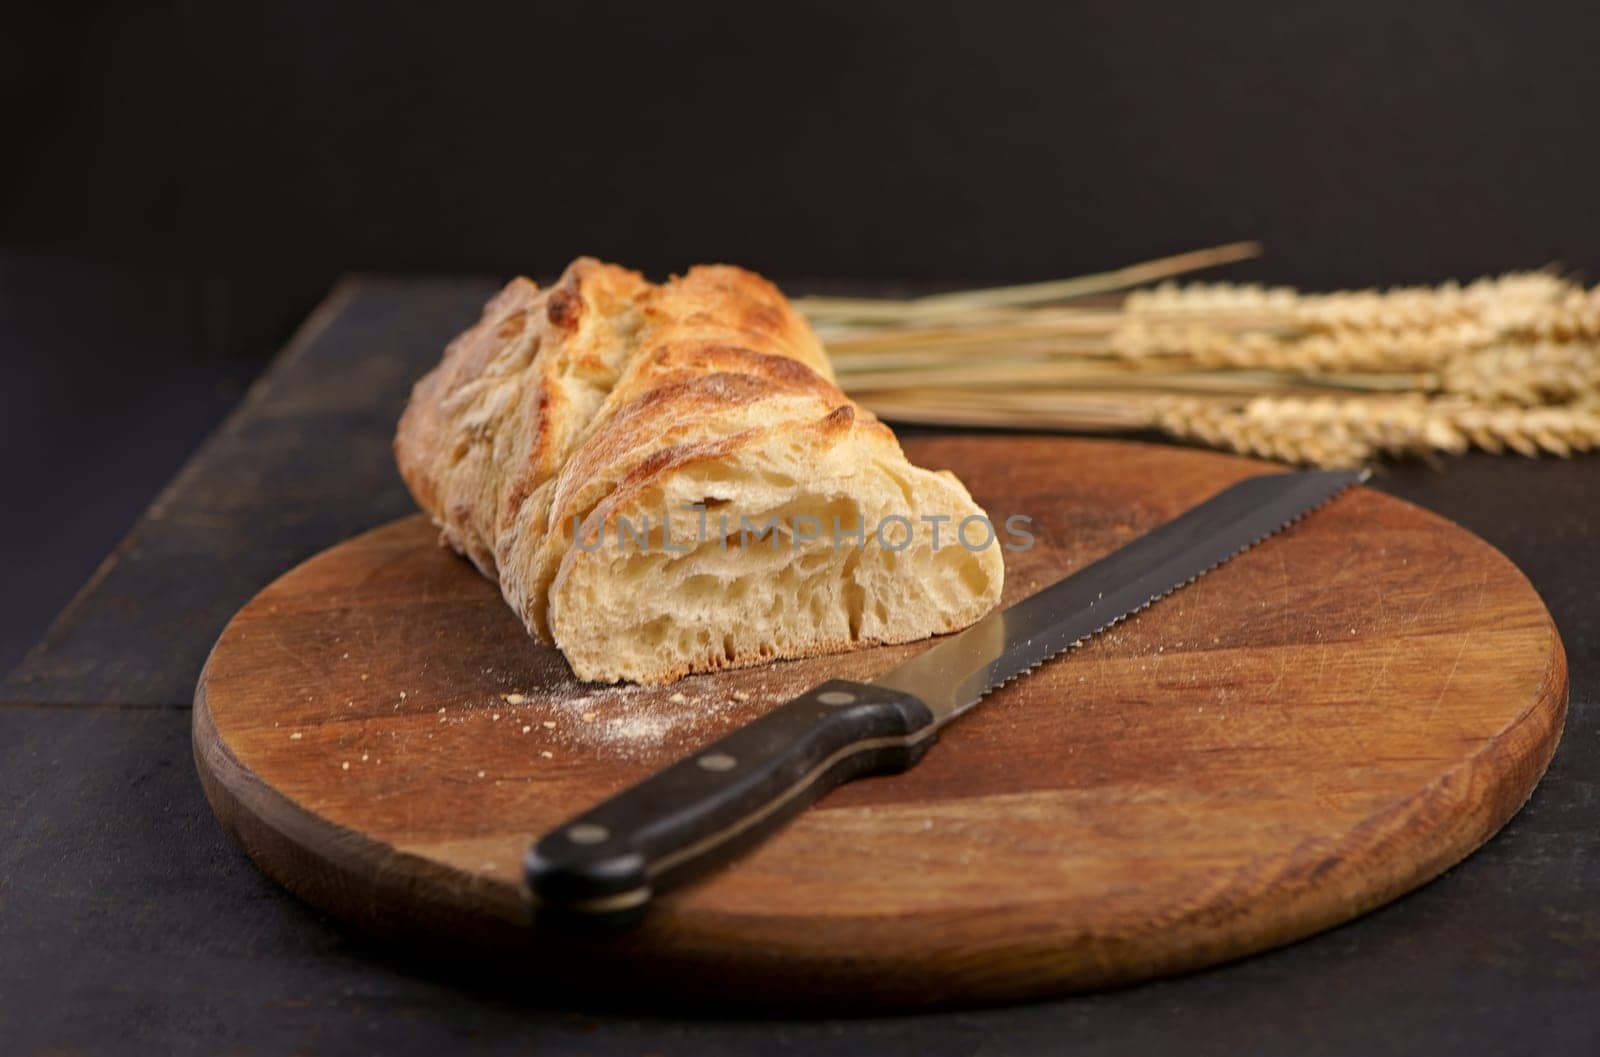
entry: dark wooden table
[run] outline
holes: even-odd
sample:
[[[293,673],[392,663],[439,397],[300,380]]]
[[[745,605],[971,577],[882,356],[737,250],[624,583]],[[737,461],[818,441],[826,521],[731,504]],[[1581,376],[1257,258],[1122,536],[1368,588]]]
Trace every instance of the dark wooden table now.
[[[1552,608],[1570,653],[1571,705],[1567,734],[1546,779],[1524,811],[1477,855],[1399,903],[1296,946],[1188,977],[1110,992],[1003,1008],[844,1019],[706,1019],[668,1010],[577,1009],[571,998],[527,992],[465,969],[382,948],[297,902],[264,878],[224,837],[203,801],[190,758],[188,709],[194,682],[212,641],[232,611],[281,571],[326,546],[412,509],[390,463],[389,435],[409,385],[492,289],[481,281],[357,280],[341,286],[127,535],[76,600],[0,688],[0,1053],[359,1053],[524,1052],[539,1045],[570,1053],[1162,1054],[1592,1054],[1600,1051],[1600,701],[1600,458],[1537,462],[1484,456],[1391,468],[1374,485],[1457,519],[1501,548],[1526,571]]]

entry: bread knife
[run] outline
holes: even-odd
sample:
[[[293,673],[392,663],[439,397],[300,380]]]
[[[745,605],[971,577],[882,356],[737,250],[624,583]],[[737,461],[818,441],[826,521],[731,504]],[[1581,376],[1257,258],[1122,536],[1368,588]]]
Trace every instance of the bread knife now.
[[[531,846],[524,861],[528,888],[541,913],[624,924],[639,920],[653,896],[746,850],[831,789],[860,776],[904,771],[922,759],[943,727],[979,703],[986,694],[1160,599],[1279,531],[1366,478],[1366,471],[1301,471],[1249,477],[1110,554],[1008,608],[996,611],[869,682],[828,680],[558,827]]]

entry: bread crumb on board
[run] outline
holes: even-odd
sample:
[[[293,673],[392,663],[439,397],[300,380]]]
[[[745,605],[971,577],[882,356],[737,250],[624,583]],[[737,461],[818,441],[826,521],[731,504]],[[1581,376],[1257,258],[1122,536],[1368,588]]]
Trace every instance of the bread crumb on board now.
[[[668,693],[661,688],[627,684],[600,686],[572,681],[518,696],[527,710],[511,717],[523,735],[541,730],[557,747],[570,746],[579,750],[599,750],[605,755],[655,760],[662,750],[679,751],[725,733],[734,718],[754,718],[758,709],[750,702],[774,700],[786,695],[755,684],[750,691],[725,689],[725,677],[707,676],[686,680]],[[502,695],[511,704],[510,695]]]
[[[568,678],[527,690],[502,690],[517,677],[508,671],[496,679],[500,685],[475,698],[452,695],[452,706],[437,706],[435,719],[442,725],[489,731],[505,720],[509,736],[528,737],[539,759],[553,759],[560,755],[599,755],[658,763],[717,737],[790,695],[787,686],[770,686],[752,671],[739,677],[746,689],[729,689],[727,674],[691,677],[670,688],[631,684],[595,685]]]

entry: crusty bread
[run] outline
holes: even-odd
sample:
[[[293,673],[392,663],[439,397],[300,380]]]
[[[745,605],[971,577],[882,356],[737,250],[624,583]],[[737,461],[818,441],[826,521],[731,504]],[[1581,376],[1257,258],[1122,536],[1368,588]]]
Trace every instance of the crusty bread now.
[[[663,682],[694,672],[920,638],[965,627],[999,599],[1004,569],[998,545],[972,547],[955,534],[962,520],[984,516],[956,477],[911,466],[889,429],[843,395],[816,336],[777,290],[759,276],[728,266],[701,266],[658,287],[619,267],[579,258],[548,291],[519,278],[489,302],[479,323],[450,344],[442,363],[417,384],[396,435],[396,460],[413,495],[441,528],[443,540],[500,583],[501,592],[534,634],[559,646],[580,679]]]

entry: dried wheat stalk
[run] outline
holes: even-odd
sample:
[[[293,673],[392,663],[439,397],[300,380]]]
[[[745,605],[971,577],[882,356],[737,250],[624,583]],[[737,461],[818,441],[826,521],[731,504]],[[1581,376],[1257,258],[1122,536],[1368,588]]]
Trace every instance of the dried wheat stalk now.
[[[1226,244],[1132,265],[1104,273],[1039,283],[952,292],[903,301],[880,299],[811,297],[797,299],[796,306],[815,324],[846,322],[865,323],[910,324],[962,316],[985,309],[1042,304],[1122,290],[1202,268],[1249,259],[1261,254],[1261,244],[1252,241]]]
[[[1434,386],[1441,392],[1462,396],[1486,403],[1509,403],[1526,407],[1573,402],[1600,391],[1600,344],[1569,341],[1498,345],[1452,357],[1441,366]]]
[[[1467,320],[1416,329],[1383,329],[1313,332],[1288,337],[1262,330],[1228,331],[1201,326],[1153,325],[1134,318],[1111,335],[1111,348],[1120,359],[1183,361],[1198,367],[1290,370],[1310,374],[1323,374],[1351,371],[1421,370],[1434,368],[1459,351],[1488,347],[1501,335],[1481,322]]]
[[[1240,407],[1193,399],[1170,399],[1157,413],[1155,424],[1172,435],[1247,454],[1328,467],[1357,466],[1380,454],[1460,453],[1474,446],[1496,452],[1511,450],[1531,457],[1543,453],[1566,456],[1600,446],[1600,407],[1583,404],[1544,407],[1498,406],[1412,395],[1397,397],[1300,399],[1259,397]]]
[[[1134,291],[1128,297],[1123,308],[1131,318],[1191,319],[1222,315],[1250,315],[1282,318],[1309,331],[1403,331],[1429,329],[1464,322],[1480,322],[1500,331],[1526,328],[1560,304],[1573,289],[1572,283],[1546,272],[1524,272],[1477,280],[1464,286],[1450,281],[1435,287],[1405,287],[1302,295],[1291,288],[1227,284],[1189,284],[1183,287],[1169,281],[1149,291]]]

